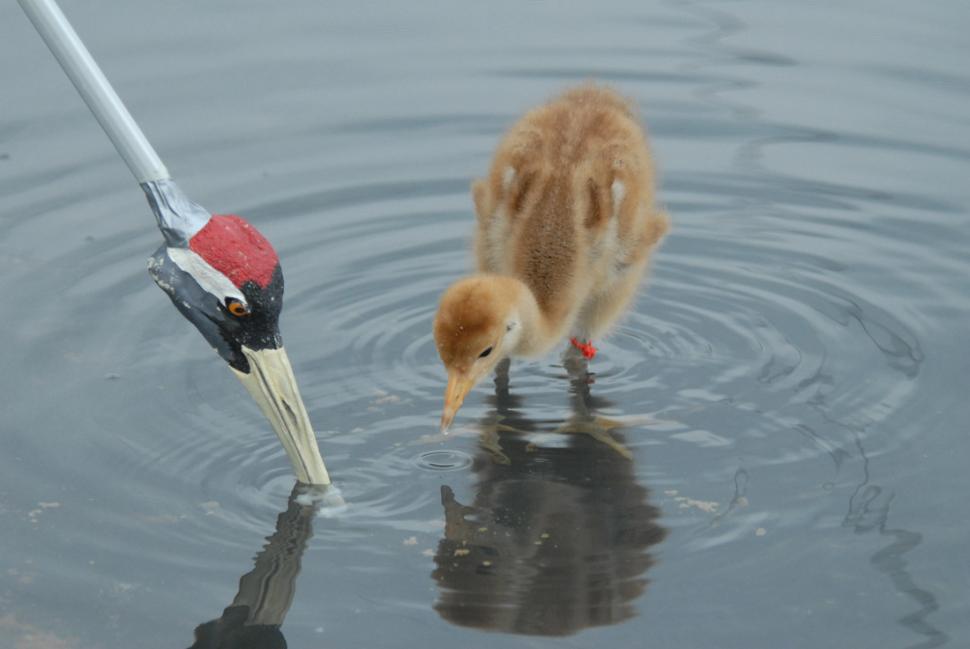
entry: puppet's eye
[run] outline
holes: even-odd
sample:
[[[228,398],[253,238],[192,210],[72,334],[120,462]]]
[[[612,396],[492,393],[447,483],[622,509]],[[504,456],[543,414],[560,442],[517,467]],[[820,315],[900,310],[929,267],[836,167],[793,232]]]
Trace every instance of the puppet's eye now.
[[[226,298],[226,309],[233,315],[239,317],[249,316],[250,312],[244,303],[235,298]]]
[[[489,356],[493,349],[494,348],[490,346],[487,348],[479,354],[479,358],[484,358],[488,356]]]

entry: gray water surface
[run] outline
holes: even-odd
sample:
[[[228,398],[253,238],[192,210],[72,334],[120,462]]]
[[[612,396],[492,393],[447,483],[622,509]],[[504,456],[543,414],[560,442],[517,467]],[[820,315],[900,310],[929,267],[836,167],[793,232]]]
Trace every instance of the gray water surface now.
[[[970,319],[970,72],[970,5],[961,0],[920,3],[879,0],[821,4],[746,0],[588,3],[114,2],[65,0],[64,9],[186,192],[211,210],[244,214],[268,236],[281,254],[287,282],[283,335],[328,464],[348,505],[345,511],[318,510],[295,496],[288,461],[274,434],[231,373],[149,279],[144,262],[161,241],[141,192],[15,3],[0,9],[0,649],[184,648],[211,633],[265,633],[260,646],[364,648],[443,647],[901,648],[970,646],[968,323]],[[591,365],[591,384],[553,358],[513,364],[508,385],[482,385],[470,396],[450,437],[436,434],[445,379],[430,334],[439,292],[470,267],[471,179],[484,173],[498,137],[524,110],[585,78],[609,83],[640,102],[661,172],[661,198],[675,225],[656,259],[650,285]],[[259,619],[261,628],[239,628],[240,611]]]

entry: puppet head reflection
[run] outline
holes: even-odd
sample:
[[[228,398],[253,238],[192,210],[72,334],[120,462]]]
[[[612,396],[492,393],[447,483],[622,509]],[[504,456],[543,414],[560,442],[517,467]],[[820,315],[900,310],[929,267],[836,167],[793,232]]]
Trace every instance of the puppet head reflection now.
[[[240,578],[238,592],[232,603],[224,610],[220,618],[199,625],[195,630],[195,642],[189,649],[285,649],[287,644],[280,628],[294,598],[296,578],[300,571],[302,555],[312,534],[312,522],[318,508],[317,504],[301,504],[298,497],[307,489],[314,489],[297,484],[289,497],[287,510],[278,515],[275,533],[269,537],[262,551],[256,556],[254,569]]]
[[[473,466],[477,480],[473,505],[460,505],[449,486],[441,487],[446,520],[444,538],[439,541],[432,575],[441,590],[434,609],[447,621],[458,625],[519,634],[558,636],[569,635],[587,627],[614,624],[635,615],[633,603],[648,584],[644,574],[654,561],[647,550],[665,537],[666,530],[658,524],[659,509],[648,502],[648,491],[635,481],[634,466],[613,421],[589,414],[595,405],[585,384],[574,380],[574,416],[559,425],[541,426],[516,414],[514,399],[498,379],[494,413],[483,422],[479,448]]]

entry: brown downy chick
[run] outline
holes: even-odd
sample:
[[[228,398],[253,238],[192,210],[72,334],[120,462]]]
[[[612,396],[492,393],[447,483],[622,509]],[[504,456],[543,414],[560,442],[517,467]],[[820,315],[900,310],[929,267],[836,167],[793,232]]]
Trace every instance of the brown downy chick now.
[[[668,217],[655,206],[654,168],[644,134],[630,104],[611,89],[585,84],[528,113],[510,129],[499,145],[488,176],[473,183],[472,189],[478,220],[475,245],[478,274],[459,280],[443,294],[434,325],[435,344],[449,375],[441,424],[446,430],[468,391],[504,358],[543,355],[567,337],[589,358],[594,350],[588,341],[605,333],[628,306],[644,276],[651,252],[668,229]]]

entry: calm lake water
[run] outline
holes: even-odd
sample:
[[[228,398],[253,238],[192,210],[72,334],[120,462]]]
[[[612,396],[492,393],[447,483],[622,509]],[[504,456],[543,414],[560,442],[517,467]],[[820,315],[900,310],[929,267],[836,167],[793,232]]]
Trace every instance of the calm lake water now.
[[[279,442],[235,378],[149,279],[144,262],[161,241],[141,192],[15,3],[0,6],[0,409],[0,649],[184,648],[220,633],[272,646],[351,648],[448,647],[896,648],[970,646],[968,323],[970,319],[970,5],[965,0],[822,3],[752,1],[399,3],[64,1],[64,9],[187,193],[212,210],[246,215],[276,244],[288,279],[282,330],[327,462],[348,504],[345,511],[317,511],[290,498],[293,477]],[[521,113],[571,83],[591,78],[610,83],[640,102],[661,170],[661,195],[675,226],[656,259],[651,284],[593,363],[593,385],[570,379],[556,357],[512,366],[510,385],[476,389],[447,438],[436,433],[445,378],[431,339],[431,321],[440,291],[470,267],[471,179],[484,173],[498,137]],[[261,627],[240,628],[246,605]]]

